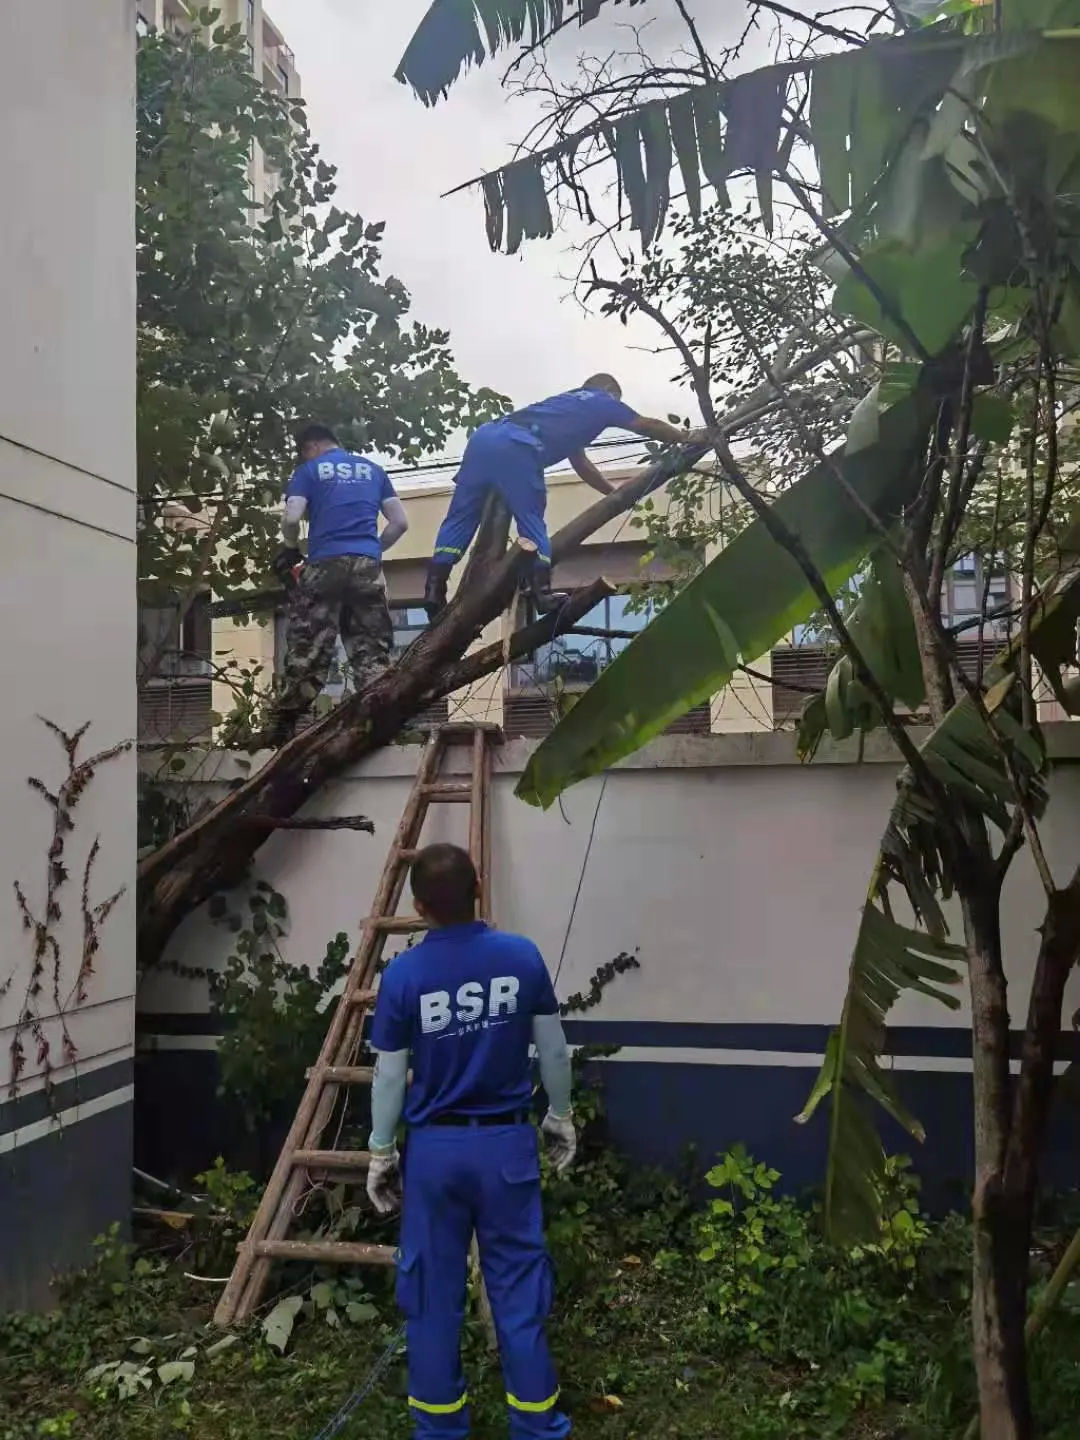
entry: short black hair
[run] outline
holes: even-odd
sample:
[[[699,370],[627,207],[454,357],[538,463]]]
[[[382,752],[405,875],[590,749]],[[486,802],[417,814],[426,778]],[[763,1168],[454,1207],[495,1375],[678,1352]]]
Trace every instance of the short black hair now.
[[[302,450],[305,445],[326,442],[335,445],[339,444],[338,438],[330,428],[324,425],[315,423],[305,426],[296,433],[296,446],[298,451]]]
[[[583,388],[589,390],[601,390],[613,395],[621,400],[622,394],[622,388],[615,376],[602,372],[591,376],[585,381]]]
[[[420,852],[411,869],[411,887],[413,896],[437,925],[465,924],[475,919],[478,884],[476,869],[468,853],[456,845],[441,843],[429,845]]]

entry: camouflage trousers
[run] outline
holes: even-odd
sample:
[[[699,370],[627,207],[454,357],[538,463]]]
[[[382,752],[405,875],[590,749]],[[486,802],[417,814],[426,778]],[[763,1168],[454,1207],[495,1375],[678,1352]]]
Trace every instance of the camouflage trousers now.
[[[295,720],[311,708],[327,681],[334,658],[339,634],[352,669],[357,691],[372,683],[390,664],[393,630],[380,561],[365,556],[344,555],[304,564],[291,599],[286,632],[286,649],[280,690],[273,707],[280,721]]]

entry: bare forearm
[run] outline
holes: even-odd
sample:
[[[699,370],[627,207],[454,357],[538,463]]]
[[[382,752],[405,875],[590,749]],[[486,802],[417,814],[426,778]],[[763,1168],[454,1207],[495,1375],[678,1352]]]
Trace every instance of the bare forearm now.
[[[384,553],[397,543],[408,530],[408,520],[404,506],[398,498],[385,500],[382,510],[387,522],[380,536],[381,551]]]
[[[580,478],[593,489],[604,495],[611,494],[617,488],[587,457],[584,452],[571,456],[571,465]]]

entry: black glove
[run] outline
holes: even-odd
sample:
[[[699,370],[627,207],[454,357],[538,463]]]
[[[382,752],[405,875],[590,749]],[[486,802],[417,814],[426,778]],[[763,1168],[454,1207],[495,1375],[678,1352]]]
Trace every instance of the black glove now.
[[[285,547],[276,554],[272,567],[276,576],[287,588],[291,588],[296,582],[295,570],[304,563],[304,557],[301,551],[295,547]]]

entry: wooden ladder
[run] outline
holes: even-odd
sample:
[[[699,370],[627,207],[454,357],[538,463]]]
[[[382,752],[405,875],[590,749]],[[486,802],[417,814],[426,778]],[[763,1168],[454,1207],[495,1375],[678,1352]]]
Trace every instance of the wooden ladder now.
[[[315,1181],[362,1182],[368,1166],[369,1153],[318,1148],[344,1087],[371,1084],[374,1070],[356,1065],[364,1022],[374,1002],[373,986],[387,936],[423,932],[429,927],[417,917],[398,916],[396,912],[430,806],[444,802],[470,806],[468,847],[480,880],[479,918],[491,920],[490,812],[493,748],[502,742],[502,731],[495,725],[459,724],[441,726],[428,740],[343,991],[279,1157],[213,1318],[219,1327],[246,1321],[262,1300],[274,1260],[305,1260],[321,1263],[393,1265],[396,1251],[392,1246],[354,1242],[289,1240],[287,1236],[299,1202]],[[471,746],[471,771],[468,780],[452,780],[441,777],[449,748],[462,744]]]

